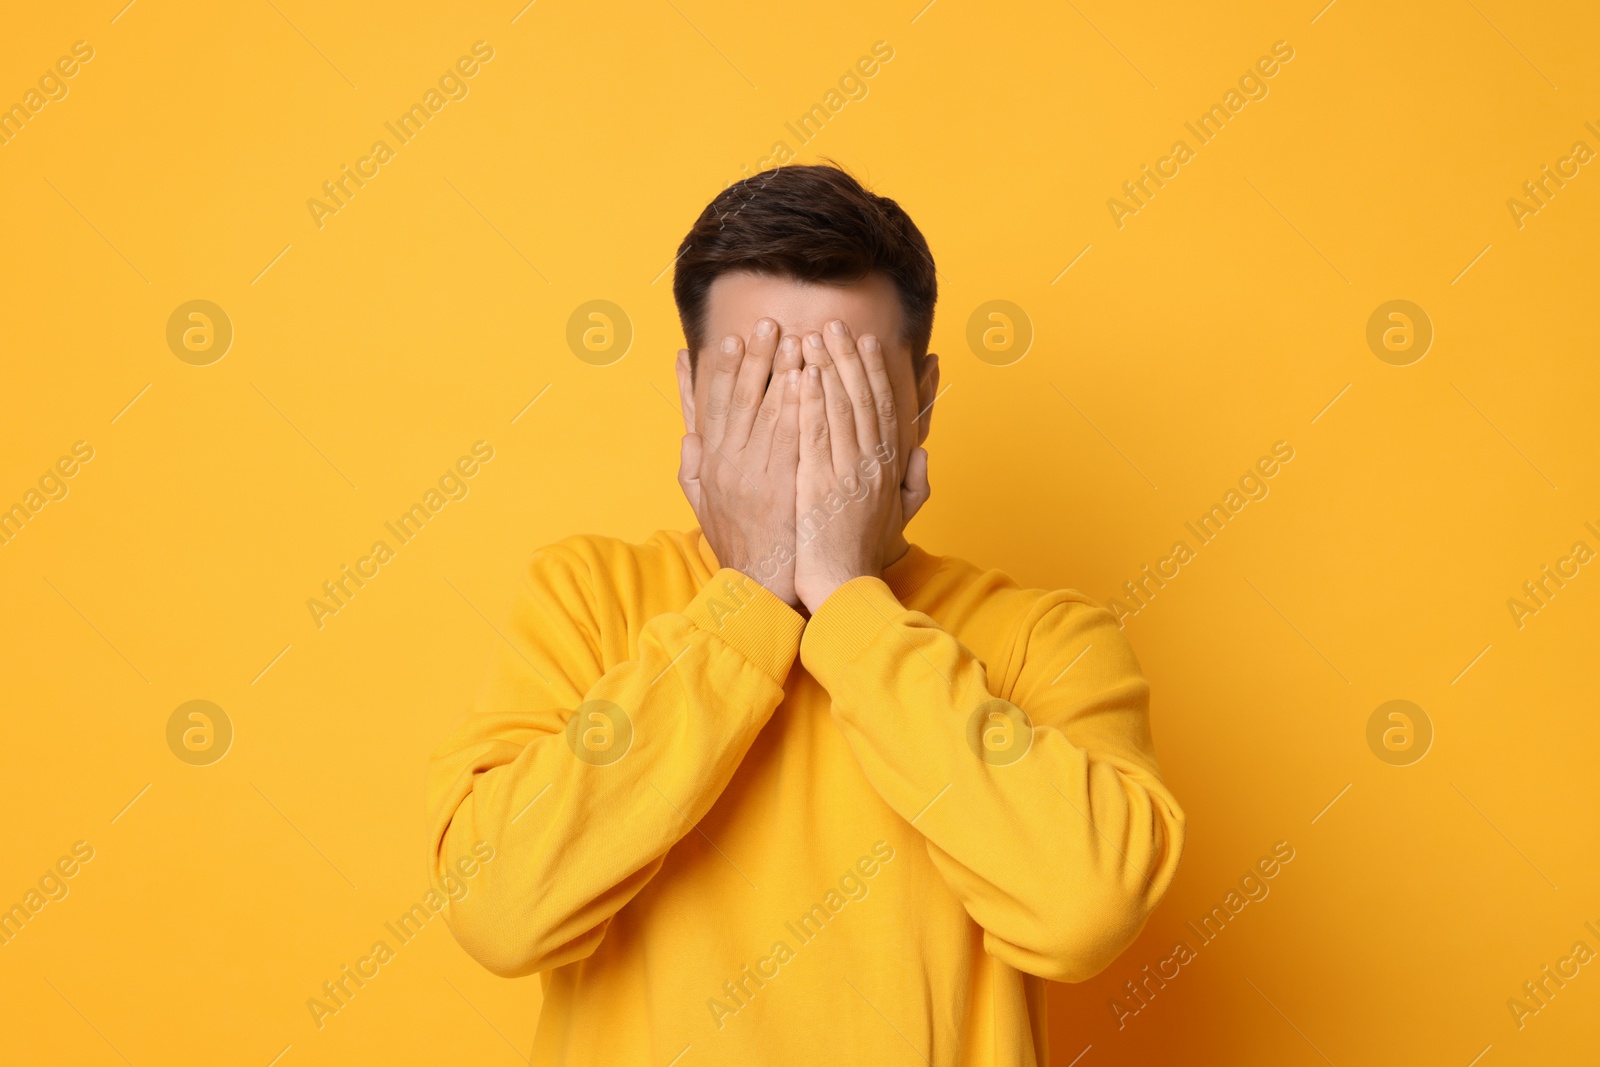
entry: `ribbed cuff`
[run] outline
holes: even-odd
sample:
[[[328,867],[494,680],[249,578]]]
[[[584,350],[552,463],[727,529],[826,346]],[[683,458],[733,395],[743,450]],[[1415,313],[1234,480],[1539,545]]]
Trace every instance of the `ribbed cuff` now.
[[[837,587],[816,611],[805,628],[800,647],[800,658],[807,671],[827,688],[827,678],[832,672],[846,668],[889,626],[907,611],[886,583],[877,577],[863,576],[851,580]]]
[[[700,628],[715,635],[782,686],[798,654],[805,620],[799,613],[751,577],[733,568],[722,568],[712,576],[682,613]]]

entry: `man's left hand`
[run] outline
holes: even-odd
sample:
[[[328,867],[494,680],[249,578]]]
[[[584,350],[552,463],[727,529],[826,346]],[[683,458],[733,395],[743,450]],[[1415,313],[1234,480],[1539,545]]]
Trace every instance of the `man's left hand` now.
[[[902,403],[915,403],[915,385],[896,398],[880,341],[870,334],[855,340],[843,322],[836,320],[803,339],[796,517],[798,542],[794,577],[796,594],[810,612],[815,612],[839,585],[861,576],[877,576],[908,549],[903,528],[930,495],[926,450],[915,444],[916,411],[902,410]]]

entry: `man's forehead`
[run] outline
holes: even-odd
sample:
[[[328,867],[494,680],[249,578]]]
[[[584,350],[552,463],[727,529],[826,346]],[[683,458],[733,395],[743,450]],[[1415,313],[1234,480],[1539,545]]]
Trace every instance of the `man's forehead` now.
[[[857,282],[840,284],[806,282],[791,278],[732,271],[715,279],[708,295],[708,341],[714,345],[724,332],[744,334],[762,316],[774,318],[784,335],[818,331],[834,318],[843,320],[856,334],[874,333],[886,344],[892,344],[901,334],[902,313],[896,288],[889,279],[877,273]]]

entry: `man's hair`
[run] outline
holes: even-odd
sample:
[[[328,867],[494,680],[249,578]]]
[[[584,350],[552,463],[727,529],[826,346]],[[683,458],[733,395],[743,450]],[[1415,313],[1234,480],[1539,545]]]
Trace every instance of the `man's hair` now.
[[[936,270],[927,242],[909,216],[894,200],[873,194],[837,165],[784,165],[737,182],[721,192],[704,209],[678,248],[673,291],[693,365],[705,342],[707,300],[712,283],[721,274],[742,271],[815,283],[852,283],[878,272],[890,278],[898,293],[904,317],[904,341],[911,349],[913,371],[919,374],[930,343],[937,290]]]

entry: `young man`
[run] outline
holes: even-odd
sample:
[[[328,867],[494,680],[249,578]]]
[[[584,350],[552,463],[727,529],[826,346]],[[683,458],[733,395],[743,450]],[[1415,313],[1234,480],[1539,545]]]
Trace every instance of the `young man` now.
[[[926,241],[902,209],[834,167],[789,166],[736,183],[708,205],[681,245],[674,290],[688,345],[676,364],[686,425],[679,479],[701,525],[631,544],[596,536],[571,537],[534,555],[508,633],[473,715],[434,756],[429,785],[433,875],[474,873],[469,894],[449,905],[448,922],[464,948],[497,975],[542,974],[544,997],[532,1062],[616,1067],[719,1064],[1044,1064],[1047,980],[1081,982],[1104,968],[1137,934],[1176,873],[1185,817],[1160,781],[1147,720],[1148,686],[1112,615],[1079,593],[1022,589],[1000,572],[929,554],[903,538],[904,525],[928,497],[926,440],[939,371],[929,346],[937,283]]]

